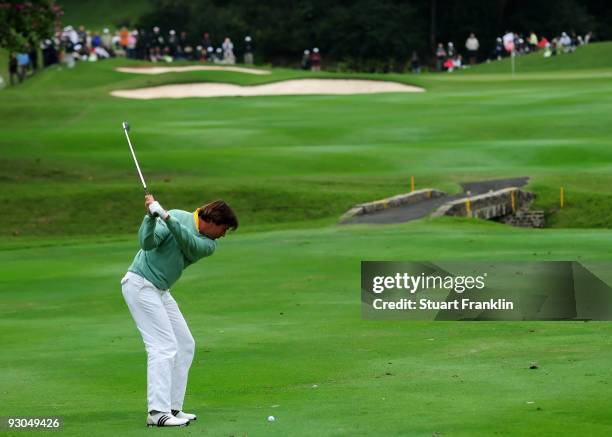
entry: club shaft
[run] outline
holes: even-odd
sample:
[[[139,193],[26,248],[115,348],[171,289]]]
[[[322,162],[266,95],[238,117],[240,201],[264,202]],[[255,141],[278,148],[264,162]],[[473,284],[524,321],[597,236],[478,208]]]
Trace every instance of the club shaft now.
[[[134,162],[137,170],[145,192],[145,194],[149,194],[147,186],[143,176],[138,162],[132,145],[130,139],[127,129],[124,128],[124,130],[128,143]]]

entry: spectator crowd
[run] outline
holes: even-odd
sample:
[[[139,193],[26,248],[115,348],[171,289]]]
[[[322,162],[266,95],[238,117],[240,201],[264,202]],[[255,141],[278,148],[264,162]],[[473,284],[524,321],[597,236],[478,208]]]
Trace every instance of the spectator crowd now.
[[[9,80],[11,85],[15,85],[17,83],[21,83],[27,76],[35,73],[38,69],[38,60],[37,51],[33,45],[29,44],[20,51],[16,53],[14,52],[9,53]]]
[[[563,32],[549,40],[544,36],[538,36],[533,30],[527,36],[517,32],[508,31],[502,36],[497,37],[492,52],[487,56],[483,56],[480,52],[480,43],[475,34],[471,33],[465,42],[465,53],[469,66],[482,61],[500,60],[508,56],[517,56],[539,51],[547,58],[562,54],[573,53],[577,47],[594,41],[594,34],[590,32],[583,36],[574,32],[570,34]],[[448,42],[446,46],[442,43],[438,43],[435,53],[436,70],[451,72],[457,69],[466,67],[465,58],[456,48],[453,42]]]
[[[93,62],[117,56],[154,62],[195,61],[231,65],[236,63],[235,46],[229,36],[215,42],[208,31],[197,37],[192,37],[185,31],[178,32],[172,29],[166,33],[156,26],[149,31],[124,28],[111,32],[107,27],[101,32],[88,30],[82,25],[75,29],[71,25],[58,30],[53,38],[46,39],[40,43],[42,67],[60,63],[71,69],[79,61]],[[507,56],[514,56],[540,51],[545,58],[574,52],[577,47],[593,41],[595,36],[590,32],[583,36],[564,32],[550,40],[533,32],[524,35],[517,32],[507,31],[504,35],[497,37],[492,51],[487,54],[482,54],[480,42],[473,32],[467,37],[462,54],[452,42],[438,44],[434,54],[436,70],[449,72],[484,61],[499,60]],[[11,85],[22,82],[27,76],[35,73],[39,67],[39,51],[32,41],[18,53],[9,53],[9,75]],[[301,69],[320,72],[322,63],[321,51],[317,47],[303,51]],[[238,49],[242,56],[243,63],[250,66],[254,63],[254,41],[247,35]],[[408,63],[412,73],[417,74],[422,70],[418,52],[413,51]]]
[[[304,50],[301,63],[301,68],[304,70],[317,71],[321,71],[321,60],[322,62],[321,54],[318,48],[316,47],[312,49],[312,51],[308,49]]]
[[[125,27],[112,33],[108,29],[104,29],[102,33],[87,31],[82,25],[77,32],[72,26],[67,26],[56,39],[64,53],[74,53],[77,59],[92,61],[118,56],[122,56],[133,59],[148,60],[152,62],[168,62],[184,60],[199,61],[207,61],[216,63],[235,64],[234,44],[229,37],[225,37],[221,43],[214,44],[210,34],[206,31],[199,37],[191,38],[186,31],[177,32],[173,28],[164,34],[157,25],[150,31],[142,30],[129,30]],[[243,46],[244,64],[253,64],[253,39],[249,36],[245,36]]]
[[[200,38],[190,38],[187,32],[171,30],[164,34],[157,25],[150,32],[143,30],[129,30],[125,27],[112,32],[107,27],[101,32],[87,30],[82,25],[77,29],[69,25],[57,31],[54,37],[41,41],[40,48],[42,55],[42,67],[58,64],[62,64],[69,68],[73,68],[76,62],[82,61],[93,62],[115,57],[126,57],[132,59],[148,60],[152,62],[195,61],[232,65],[236,63],[235,46],[229,36],[215,44],[209,33],[205,31]],[[9,75],[11,85],[22,81],[38,69],[38,50],[32,42],[19,53],[9,53]],[[242,59],[245,65],[252,65],[254,61],[253,40],[250,36],[246,36],[241,47]]]

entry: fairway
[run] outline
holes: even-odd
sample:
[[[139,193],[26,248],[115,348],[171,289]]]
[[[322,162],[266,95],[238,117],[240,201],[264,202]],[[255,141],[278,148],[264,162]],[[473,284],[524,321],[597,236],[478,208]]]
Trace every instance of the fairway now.
[[[189,269],[174,293],[189,321],[198,346],[186,403],[204,418],[185,431],[210,435],[376,435],[429,435],[438,431],[445,435],[514,434],[526,426],[534,436],[543,433],[605,435],[612,427],[609,416],[610,344],[608,324],[575,322],[475,323],[363,322],[359,314],[359,263],[363,259],[481,259],[495,250],[503,259],[606,259],[612,236],[603,231],[529,231],[445,220],[440,222],[384,227],[380,230],[362,226],[311,231],[267,232],[229,238],[206,264]],[[143,434],[144,352],[120,293],[118,280],[137,245],[135,239],[107,242],[100,240],[35,249],[1,251],[3,297],[2,328],[12,335],[3,341],[5,371],[2,377],[6,414],[40,414],[65,416],[67,435]],[[271,425],[264,419],[272,413],[278,420]],[[534,360],[541,366],[537,371],[527,369]],[[21,391],[25,381],[32,390]]]
[[[137,231],[144,214],[142,192],[121,127],[125,119],[149,188],[165,207],[192,210],[211,199],[224,198],[240,216],[240,229],[221,240],[215,256],[190,267],[172,290],[197,342],[185,406],[199,413],[198,421],[179,433],[216,436],[475,435],[611,435],[612,382],[610,325],[605,322],[439,322],[363,321],[360,312],[360,262],[364,260],[610,260],[612,214],[612,124],[612,62],[601,65],[602,53],[612,60],[612,43],[582,47],[585,65],[591,49],[598,60],[591,68],[539,68],[529,59],[514,77],[501,65],[486,65],[454,74],[383,74],[314,73],[274,68],[269,76],[213,70],[136,76],[115,70],[144,63],[122,60],[78,64],[74,70],[52,67],[19,86],[0,91],[0,200],[6,212],[0,220],[0,324],[3,334],[0,385],[4,416],[63,416],[66,435],[142,435],[160,431],[145,429],[146,355],[121,293],[120,280],[138,248]],[[530,176],[528,190],[537,194],[536,208],[546,211],[547,229],[531,230],[464,218],[424,219],[400,225],[337,226],[338,217],[353,205],[409,191],[411,175],[419,188],[432,187],[451,193],[460,191],[459,182]],[[426,92],[331,96],[276,96],[134,100],[111,97],[110,91],[183,83],[218,82],[246,86],[306,78],[386,80],[424,88]],[[559,187],[565,187],[566,205],[559,209]]]

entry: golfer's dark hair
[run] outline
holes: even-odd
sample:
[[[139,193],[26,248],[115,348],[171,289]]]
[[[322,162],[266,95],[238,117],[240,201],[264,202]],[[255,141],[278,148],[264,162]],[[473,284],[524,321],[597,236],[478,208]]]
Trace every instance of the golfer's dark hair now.
[[[221,200],[217,200],[200,207],[198,214],[201,219],[207,222],[212,222],[218,225],[228,225],[232,230],[236,230],[238,227],[238,220],[235,213],[225,201]]]

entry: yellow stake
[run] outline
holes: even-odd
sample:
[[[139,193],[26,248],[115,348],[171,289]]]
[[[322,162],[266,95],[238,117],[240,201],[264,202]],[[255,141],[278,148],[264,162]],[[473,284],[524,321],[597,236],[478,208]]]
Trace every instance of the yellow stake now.
[[[512,191],[511,194],[511,199],[512,211],[515,212],[516,210],[516,191]]]
[[[471,203],[470,199],[467,199],[466,202],[466,214],[468,217],[472,217]]]
[[[560,187],[560,208],[563,208],[564,206],[564,188],[562,187]]]
[[[415,187],[414,176],[411,176],[411,192],[414,192],[415,191]]]

